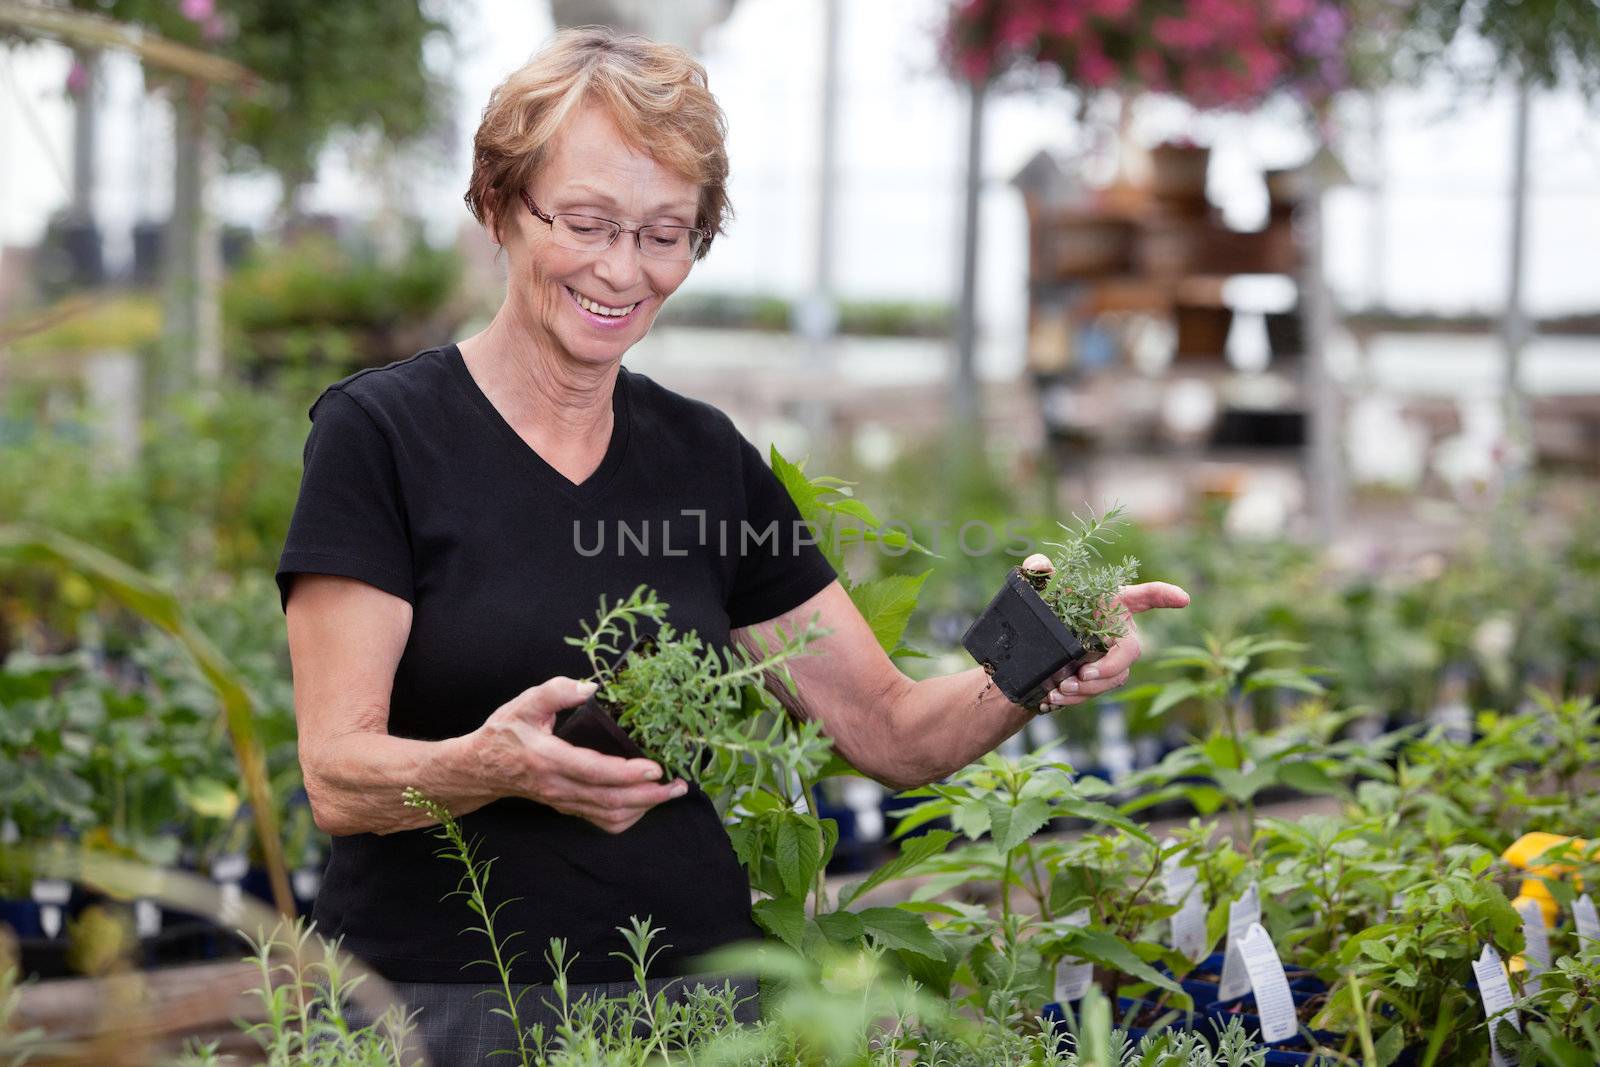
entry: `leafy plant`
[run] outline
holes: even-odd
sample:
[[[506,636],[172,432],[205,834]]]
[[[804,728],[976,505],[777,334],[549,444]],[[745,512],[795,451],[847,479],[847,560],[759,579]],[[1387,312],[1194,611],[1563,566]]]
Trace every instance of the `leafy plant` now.
[[[1128,618],[1115,601],[1122,587],[1136,580],[1139,561],[1128,555],[1118,565],[1101,564],[1097,546],[1110,543],[1109,531],[1123,524],[1120,504],[1097,518],[1092,510],[1083,518],[1075,516],[1072,525],[1058,523],[1065,536],[1061,542],[1045,542],[1057,551],[1051,558],[1053,572],[1047,576],[1036,572],[1023,572],[1055,615],[1084,642],[1086,648],[1099,653],[1128,632]]]
[[[767,675],[794,689],[786,664],[825,632],[813,623],[790,636],[777,629],[777,643],[769,648],[758,634],[761,655],[753,656],[741,648],[710,648],[693,631],[682,635],[666,621],[668,605],[643,585],[609,606],[603,595],[595,624],[582,623],[583,637],[566,639],[584,652],[599,688],[596,697],[667,774],[697,779],[708,792],[758,788],[768,783],[785,783],[796,776],[814,777],[829,749],[816,722],[792,725],[781,711],[775,711],[755,688]],[[640,624],[654,623],[655,631],[641,639]]]
[[[266,1020],[243,1026],[260,1046],[269,1067],[391,1067],[409,1067],[422,1062],[407,1045],[416,1017],[394,1004],[387,1007],[371,1023],[355,1024],[348,1014],[348,1002],[366,975],[350,974],[337,943],[324,942],[309,924],[296,920],[250,940],[255,952],[248,960],[259,972],[260,983],[254,990],[265,1010]],[[213,1045],[192,1043],[178,1063],[183,1067],[205,1067],[219,1062]]]

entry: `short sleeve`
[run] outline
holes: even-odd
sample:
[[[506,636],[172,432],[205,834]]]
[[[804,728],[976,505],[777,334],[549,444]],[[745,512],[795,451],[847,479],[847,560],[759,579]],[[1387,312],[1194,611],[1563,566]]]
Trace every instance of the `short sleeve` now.
[[[327,390],[311,408],[312,427],[304,449],[304,474],[276,574],[284,609],[296,573],[322,573],[355,578],[414,603],[413,570],[409,536],[393,450],[386,436],[359,402],[337,387]]]
[[[727,608],[731,629],[769,621],[799,606],[836,579],[837,573],[814,542],[791,497],[754,446],[740,434],[739,440],[745,510],[739,544],[740,556]]]

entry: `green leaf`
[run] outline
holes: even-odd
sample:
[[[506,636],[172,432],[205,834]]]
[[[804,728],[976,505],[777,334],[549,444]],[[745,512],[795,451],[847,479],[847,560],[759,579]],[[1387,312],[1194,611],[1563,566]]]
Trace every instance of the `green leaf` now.
[[[1325,795],[1339,795],[1346,791],[1344,785],[1331,777],[1318,763],[1310,761],[1297,761],[1282,764],[1279,769],[1279,780],[1284,784],[1303,793]]]
[[[1139,957],[1126,943],[1104,930],[1084,928],[1069,931],[1061,943],[1065,953],[1089,961],[1137,980],[1147,982],[1172,992],[1182,994],[1182,990],[1171,977],[1156,970]]]
[[[861,937],[863,933],[863,921],[857,914],[846,911],[836,911],[818,916],[816,920],[818,926],[829,940],[838,943],[850,943]]]
[[[804,898],[789,897],[780,899],[767,899],[756,902],[752,908],[754,918],[762,928],[778,938],[795,951],[801,951],[805,927]]]
[[[892,651],[899,643],[917,603],[922,586],[931,571],[918,575],[892,575],[874,579],[860,584],[851,589],[849,594],[853,602],[871,628],[880,646],[886,651]]]
[[[1038,797],[1025,800],[1013,807],[1000,797],[988,797],[985,802],[990,814],[990,830],[993,843],[1003,853],[1010,852],[1028,839],[1049,821],[1052,815],[1050,804]]]
[[[1139,824],[1130,819],[1114,808],[1098,802],[1068,797],[1058,800],[1055,815],[1067,815],[1115,827],[1147,843],[1154,843],[1154,838]]]
[[[1163,714],[1174,706],[1196,695],[1200,687],[1192,681],[1181,680],[1165,685],[1144,715],[1148,718],[1153,718]]]
[[[221,782],[207,778],[197,778],[191,782],[180,779],[175,783],[178,793],[190,810],[203,817],[226,821],[233,818],[239,807],[239,797],[233,789]]]
[[[906,910],[892,907],[876,907],[865,909],[858,913],[861,923],[877,942],[888,948],[915,953],[936,960],[944,959],[943,946],[922,917]]]
[[[933,830],[925,834],[905,841],[896,857],[874,871],[865,880],[846,886],[839,896],[840,907],[847,905],[878,886],[909,874],[930,857],[943,853],[956,834],[946,830]]]

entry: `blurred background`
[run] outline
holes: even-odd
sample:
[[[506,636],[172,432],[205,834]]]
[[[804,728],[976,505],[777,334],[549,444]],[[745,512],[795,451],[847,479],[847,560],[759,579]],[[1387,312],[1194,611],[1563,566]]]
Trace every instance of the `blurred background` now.
[[[12,548],[0,564],[0,693],[14,724],[0,756],[0,829],[10,838],[59,833],[198,868],[251,849],[250,803],[214,714],[218,698],[154,621],[156,600],[130,601],[100,550],[167,592],[249,692],[293,869],[316,872],[320,851],[299,790],[283,622],[271,576],[296,495],[310,400],[338,377],[472,334],[496,311],[505,285],[491,245],[463,207],[473,131],[490,90],[560,26],[603,22],[680,43],[699,56],[728,118],[735,221],[626,360],[671,387],[722,406],[755,443],[849,480],[879,518],[907,525],[938,557],[861,553],[861,573],[927,574],[906,640],[927,656],[902,662],[913,673],[964,668],[959,638],[1016,558],[972,528],[1015,522],[1038,542],[1073,512],[1123,503],[1133,524],[1120,545],[1197,596],[1192,609],[1148,624],[1149,643],[1260,631],[1305,642],[1339,706],[1365,709],[1351,729],[1417,720],[1469,727],[1473,710],[1523,706],[1533,689],[1592,694],[1600,674],[1600,267],[1600,8],[1580,0],[697,0],[84,0],[72,4],[0,0],[0,512]],[[1181,715],[1152,716],[1138,686],[1014,741],[1063,746],[1075,763],[1116,773],[1153,759],[1188,728]],[[155,799],[141,812],[105,799],[142,781]]]

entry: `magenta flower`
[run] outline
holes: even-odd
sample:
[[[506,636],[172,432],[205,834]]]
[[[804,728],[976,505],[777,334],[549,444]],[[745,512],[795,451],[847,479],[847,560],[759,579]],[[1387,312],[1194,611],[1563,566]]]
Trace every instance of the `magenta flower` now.
[[[215,5],[214,0],[180,0],[180,12],[186,19],[196,23],[202,23],[211,18],[215,13]]]

